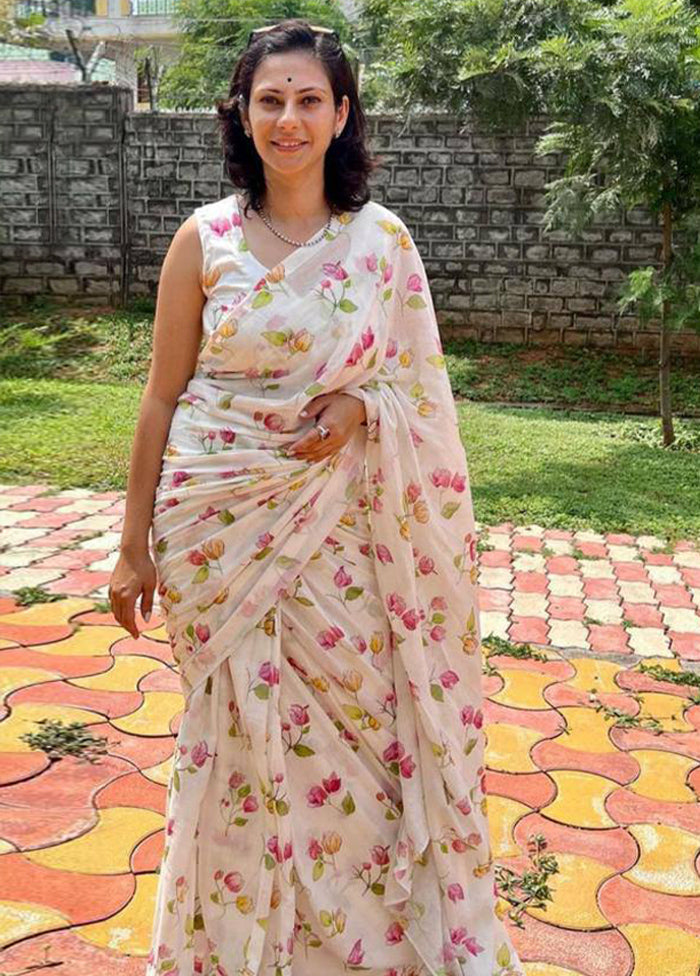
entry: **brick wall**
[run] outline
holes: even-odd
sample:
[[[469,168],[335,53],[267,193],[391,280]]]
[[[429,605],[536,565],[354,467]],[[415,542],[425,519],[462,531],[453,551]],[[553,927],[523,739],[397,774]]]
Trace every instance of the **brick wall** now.
[[[616,314],[617,285],[633,267],[659,261],[661,235],[657,219],[642,209],[630,210],[612,223],[598,222],[574,241],[561,232],[544,235],[540,229],[545,183],[562,173],[561,157],[534,157],[532,150],[545,122],[533,121],[523,133],[493,137],[460,126],[454,118],[437,115],[416,118],[407,127],[402,119],[370,115],[371,146],[386,163],[372,178],[373,197],[396,211],[410,227],[426,264],[443,337],[474,337],[486,341],[655,348],[659,339],[654,328],[641,329],[636,317]],[[224,170],[213,114],[133,112],[129,89],[99,85],[71,86],[2,86],[0,93],[0,294],[7,305],[31,295],[51,295],[59,300],[118,304],[134,296],[155,296],[163,256],[176,228],[199,204],[231,193]],[[692,333],[674,336],[674,349],[689,355],[700,354],[700,336]]]

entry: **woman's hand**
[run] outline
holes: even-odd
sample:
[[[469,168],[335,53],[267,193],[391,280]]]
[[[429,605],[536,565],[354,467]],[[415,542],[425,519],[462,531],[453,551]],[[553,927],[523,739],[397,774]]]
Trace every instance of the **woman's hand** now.
[[[314,462],[336,453],[349,441],[357,429],[367,418],[363,401],[353,395],[344,393],[321,394],[311,400],[303,412],[302,416],[314,418],[330,430],[330,436],[322,440],[318,431],[313,427],[299,440],[285,447],[285,452],[288,456]]]
[[[153,604],[153,596],[157,581],[156,568],[147,550],[135,552],[122,550],[118,561],[112,573],[108,589],[112,613],[118,623],[136,639],[140,636],[135,621],[135,606],[137,598],[141,595],[140,612],[146,623],[150,617]]]

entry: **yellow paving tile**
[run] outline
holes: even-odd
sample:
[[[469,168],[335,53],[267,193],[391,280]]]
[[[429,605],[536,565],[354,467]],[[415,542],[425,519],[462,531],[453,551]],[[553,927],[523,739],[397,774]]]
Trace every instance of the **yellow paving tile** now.
[[[62,675],[57,672],[53,672],[43,669],[27,667],[0,667],[0,701],[4,699],[12,692],[18,689],[47,681],[61,679]]]
[[[11,843],[0,838],[0,856],[7,853],[12,853],[17,850],[16,846]]]
[[[575,971],[567,968],[563,968],[556,965],[542,962],[523,962],[525,976],[583,976],[579,971]]]
[[[628,825],[628,830],[640,846],[640,855],[636,864],[623,873],[628,880],[642,887],[676,895],[689,896],[700,896],[700,878],[694,865],[700,849],[700,835],[670,825],[654,823]]]
[[[162,762],[153,766],[140,770],[144,775],[152,781],[158,784],[167,786],[170,778],[174,754]]]
[[[13,710],[0,724],[0,753],[7,752],[27,753],[33,751],[28,743],[19,739],[19,735],[27,733],[38,733],[42,728],[37,724],[42,717],[53,721],[61,720],[64,726],[74,722],[80,722],[89,725],[105,722],[105,716],[99,713],[57,703],[26,703],[16,706]]]
[[[685,782],[689,772],[697,765],[697,761],[686,756],[662,750],[653,750],[629,750],[628,755],[638,761],[640,768],[639,776],[626,787],[630,790],[639,795],[654,799],[672,802],[698,802],[695,793]]]
[[[69,924],[70,920],[56,911],[35,903],[10,901],[0,901],[0,946],[6,946],[30,936],[55,929],[66,928]]]
[[[105,656],[109,654],[111,645],[127,636],[122,627],[102,626],[88,626],[84,625],[79,628],[69,637],[63,640],[35,646],[33,650],[46,654],[78,656]]]
[[[499,669],[499,673],[504,681],[503,687],[497,692],[489,697],[492,701],[513,707],[527,709],[550,709],[549,705],[542,695],[543,689],[551,684],[556,683],[559,679],[553,678],[551,674],[547,674],[519,669]]]
[[[98,820],[94,827],[86,833],[74,839],[49,847],[24,852],[24,856],[36,863],[52,869],[59,869],[67,872],[104,875],[126,873],[130,871],[130,857],[135,846],[146,837],[162,827],[164,819],[162,815],[146,809],[129,807],[111,807],[98,811]]]
[[[169,639],[165,626],[163,624],[157,628],[147,631],[144,635],[149,639],[161,642],[168,643]]]
[[[645,658],[643,662],[645,666],[648,665],[659,665],[668,670],[678,671],[682,670],[680,662],[675,658],[670,658],[659,656]],[[640,667],[636,667],[630,670],[637,672],[642,673]]]
[[[94,608],[94,601],[77,597],[70,597],[54,602],[42,603],[22,608],[10,613],[0,615],[0,623],[6,623],[15,626],[49,626],[64,625],[68,623],[70,618],[74,615]]]
[[[150,949],[150,940],[158,877],[155,873],[136,875],[136,887],[133,897],[120,912],[106,920],[73,928],[73,932],[86,941],[107,949],[115,950],[124,956],[147,956]]]
[[[513,857],[525,853],[513,839],[513,830],[516,823],[524,816],[532,812],[531,808],[524,804],[513,799],[493,794],[488,796],[488,810],[489,832],[491,842],[492,852],[495,859]]]
[[[504,723],[494,723],[486,726],[486,765],[493,770],[516,773],[538,771],[539,769],[529,756],[529,751],[535,743],[543,738],[543,732],[525,727]]]
[[[564,682],[568,686],[584,692],[587,692],[594,688],[600,693],[620,693],[621,690],[614,680],[615,676],[622,670],[626,670],[613,662],[588,658],[574,658],[568,660],[576,669],[576,674]]]
[[[694,732],[694,726],[683,717],[683,709],[688,706],[688,701],[673,695],[652,692],[639,694],[640,704],[643,715],[655,718],[659,721],[664,731]]]
[[[598,908],[596,894],[598,888],[603,881],[616,873],[615,869],[593,858],[565,853],[555,852],[559,872],[551,878],[551,884],[553,900],[547,903],[546,909],[529,908],[527,914],[553,925],[558,925],[571,929],[596,929],[609,928],[610,923]]]
[[[110,691],[131,691],[136,690],[139,682],[144,675],[156,670],[163,670],[167,666],[153,658],[140,655],[120,655],[115,657],[113,666],[108,670],[95,675],[71,679],[70,684],[85,688]]]
[[[0,650],[18,646],[17,642],[9,639],[4,638],[0,638]]]
[[[131,714],[111,720],[114,727],[131,734],[146,736],[162,736],[171,734],[170,725],[179,712],[183,711],[184,705],[183,697],[180,693],[151,691],[144,693],[142,705]]]
[[[566,721],[569,732],[559,735],[556,739],[557,744],[567,749],[592,753],[613,753],[618,751],[609,736],[612,722],[606,719],[603,711],[596,711],[594,707],[576,706],[565,706],[558,709]]]
[[[576,770],[551,770],[547,773],[554,782],[557,789],[557,794],[552,802],[541,808],[540,812],[545,816],[556,821],[578,827],[597,828],[616,827],[617,823],[607,814],[604,804],[609,794],[619,788],[618,784],[598,775]]]
[[[619,925],[619,931],[630,943],[634,956],[634,967],[631,976],[696,976],[700,962],[700,938],[679,928],[641,923]]]

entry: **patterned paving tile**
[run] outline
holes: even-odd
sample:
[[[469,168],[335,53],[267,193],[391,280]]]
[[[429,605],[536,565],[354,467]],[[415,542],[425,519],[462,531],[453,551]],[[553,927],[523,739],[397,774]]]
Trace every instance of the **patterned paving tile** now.
[[[518,873],[531,869],[527,839],[540,832],[557,864],[545,908],[526,907],[522,929],[508,923],[528,976],[697,976],[700,956],[700,826],[700,705],[693,704],[698,686],[656,679],[641,671],[641,664],[691,671],[700,659],[700,552],[687,540],[666,551],[665,540],[619,533],[575,532],[507,523],[482,528],[479,576],[482,634],[532,644],[547,660],[490,653],[484,679],[485,782],[494,859]],[[0,488],[0,550],[9,541],[0,565],[0,969],[17,974],[46,959],[60,961],[70,976],[141,976],[148,945],[158,870],[164,844],[165,797],[182,706],[179,682],[158,608],[136,641],[97,607],[115,559],[124,500],[122,494],[76,491],[47,494],[45,485]],[[18,738],[44,717],[85,723],[92,735],[108,739],[108,753],[95,765],[69,757],[54,762]],[[43,587],[68,599],[21,608],[13,600],[17,582],[48,573]]]

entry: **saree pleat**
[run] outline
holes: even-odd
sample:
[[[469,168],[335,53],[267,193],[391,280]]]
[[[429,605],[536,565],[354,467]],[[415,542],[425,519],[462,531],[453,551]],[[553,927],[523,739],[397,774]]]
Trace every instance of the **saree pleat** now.
[[[480,642],[476,590],[476,536],[466,462],[425,271],[407,229],[393,213],[375,202],[335,218],[325,240],[267,270],[247,251],[235,196],[196,210],[203,248],[204,340],[195,372],[173,418],[154,505],[153,535],[161,604],[186,700],[168,790],[166,835],[147,976],[259,976],[327,976],[354,971],[385,976],[523,976],[504,923],[497,914],[486,804]],[[309,427],[299,410],[322,392],[347,392],[364,400],[368,421],[337,454],[313,464],[285,457],[281,449]]]

